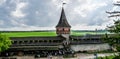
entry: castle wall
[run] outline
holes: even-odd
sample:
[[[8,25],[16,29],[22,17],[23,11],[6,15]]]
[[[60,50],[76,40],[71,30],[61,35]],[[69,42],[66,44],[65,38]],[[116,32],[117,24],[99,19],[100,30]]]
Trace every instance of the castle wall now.
[[[105,43],[101,44],[83,44],[75,45],[71,45],[71,49],[75,51],[94,51],[95,50],[100,51],[110,49],[110,47],[108,43]]]

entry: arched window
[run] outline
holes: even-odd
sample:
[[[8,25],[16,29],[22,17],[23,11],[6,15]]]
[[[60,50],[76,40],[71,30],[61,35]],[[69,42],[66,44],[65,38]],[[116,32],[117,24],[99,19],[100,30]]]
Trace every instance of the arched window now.
[[[65,28],[65,31],[69,31],[69,28]]]
[[[58,31],[62,31],[64,29],[62,28],[58,28]]]

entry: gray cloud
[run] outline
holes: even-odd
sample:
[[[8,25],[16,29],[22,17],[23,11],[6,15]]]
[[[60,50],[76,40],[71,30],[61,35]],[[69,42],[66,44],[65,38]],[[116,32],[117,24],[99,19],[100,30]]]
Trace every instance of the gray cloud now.
[[[4,21],[3,22],[2,26],[1,24],[0,27],[2,28],[6,28],[11,27],[9,28],[16,27],[25,27],[23,26],[28,27],[32,26],[35,27],[52,27],[56,26],[56,25],[59,20],[60,15],[61,11],[61,7],[62,3],[61,0],[6,0],[5,2],[0,5],[0,17],[1,15],[0,20]],[[68,21],[73,27],[76,26],[85,24],[87,26],[103,26],[107,21],[108,23],[107,17],[106,19],[107,15],[105,12],[107,10],[109,10],[113,8],[112,6],[111,8],[112,4],[112,0],[75,0],[77,1],[73,0],[66,0],[67,5],[66,3],[64,10],[65,9],[66,16],[68,20]],[[23,3],[23,6],[22,5],[22,4],[21,4],[18,9],[18,5],[21,3]]]

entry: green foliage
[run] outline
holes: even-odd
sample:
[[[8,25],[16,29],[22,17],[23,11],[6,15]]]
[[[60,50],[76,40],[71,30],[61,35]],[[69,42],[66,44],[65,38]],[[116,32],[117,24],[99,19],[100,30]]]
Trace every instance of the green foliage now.
[[[114,21],[114,25],[108,27],[107,30],[110,32],[116,33],[120,33],[120,20],[116,20],[118,21]]]
[[[104,41],[109,43],[111,46],[115,44],[119,44],[120,42],[119,38],[120,40],[120,38],[119,34],[113,34],[108,36],[107,33],[104,39]]]
[[[114,55],[116,56],[112,59],[120,59],[120,53],[117,54],[119,55]]]
[[[120,59],[120,56],[118,55],[111,55],[111,56],[99,57],[97,58],[100,59]]]
[[[114,25],[108,27],[108,31],[116,34],[112,35],[107,36],[106,34],[106,38],[105,41],[107,42],[112,46],[118,50],[116,51],[120,51],[120,20],[116,20],[118,21],[114,21]]]
[[[9,39],[10,38],[5,35],[1,35],[0,33],[0,52],[1,52],[8,49],[9,48],[11,44],[11,40]]]
[[[118,46],[116,47],[117,51],[119,51],[120,53],[120,46]]]
[[[99,59],[112,59],[116,57],[116,55],[109,55],[111,56],[99,57],[97,58]]]
[[[112,59],[120,59],[120,56],[116,56]]]

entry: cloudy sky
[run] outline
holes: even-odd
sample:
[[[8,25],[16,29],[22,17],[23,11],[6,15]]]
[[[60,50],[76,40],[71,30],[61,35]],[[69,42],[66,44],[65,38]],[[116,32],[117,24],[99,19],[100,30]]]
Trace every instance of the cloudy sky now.
[[[0,0],[0,30],[44,30],[42,29],[48,30],[55,29],[55,27],[57,24],[59,20],[61,11],[62,4],[62,0]],[[114,24],[112,19],[107,17],[109,15],[104,12],[107,11],[113,11],[119,8],[117,6],[113,6],[113,2],[114,3],[119,0],[65,0],[64,2],[68,3],[65,5],[64,6],[66,16],[68,21],[72,27],[73,30],[90,30],[101,29],[105,29],[106,27],[106,26]]]

